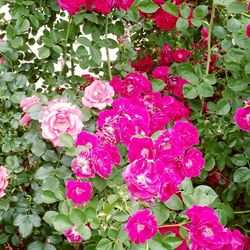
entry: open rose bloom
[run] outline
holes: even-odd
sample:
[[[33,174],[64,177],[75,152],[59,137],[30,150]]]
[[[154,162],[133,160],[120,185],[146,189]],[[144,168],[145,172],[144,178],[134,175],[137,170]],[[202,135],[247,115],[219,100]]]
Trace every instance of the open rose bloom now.
[[[155,218],[148,209],[143,209],[145,210],[138,210],[127,222],[124,227],[125,231],[127,231],[129,237],[132,242],[137,243],[144,243],[148,240],[155,236],[155,235],[158,231],[158,226],[157,222]]]
[[[8,185],[8,175],[5,167],[4,166],[0,166],[0,198],[4,196],[5,196],[5,190]]]
[[[87,107],[90,108],[96,108],[100,110],[104,109],[106,106],[110,106],[112,104],[114,95],[115,95],[113,88],[108,84],[110,83],[99,81],[94,81],[89,86],[85,88],[84,95],[82,99],[82,104]]]
[[[234,119],[236,123],[240,129],[245,131],[250,132],[250,106],[249,99],[246,103],[245,107],[237,109],[235,115],[234,114]]]
[[[64,231],[64,234],[68,242],[69,242],[75,243],[83,241],[83,239],[81,235],[79,234],[77,226],[73,226],[73,227],[69,229]]]
[[[63,99],[55,99],[47,104],[43,109],[43,115],[41,120],[42,136],[46,139],[50,140],[54,145],[54,146],[61,147],[64,145],[59,141],[59,136],[66,133],[71,135],[75,141],[78,134],[82,130],[83,126],[82,119],[83,121],[83,116],[81,112],[77,107]]]

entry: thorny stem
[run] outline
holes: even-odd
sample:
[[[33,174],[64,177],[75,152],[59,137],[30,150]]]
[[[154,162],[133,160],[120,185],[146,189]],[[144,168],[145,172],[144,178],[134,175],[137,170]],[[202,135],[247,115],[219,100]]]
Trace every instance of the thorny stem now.
[[[213,23],[215,15],[215,4],[213,4],[212,7],[212,9],[210,21],[208,33],[208,48],[207,59],[206,74],[209,74],[209,70],[211,57],[211,37],[213,25]]]
[[[112,78],[111,65],[110,60],[110,56],[108,47],[106,47],[106,53],[108,68],[109,80],[110,82]],[[109,18],[108,14],[106,18],[105,33],[105,40],[107,40],[108,36],[108,26]]]
[[[69,36],[70,24],[71,26],[72,17],[70,16],[67,29],[64,48],[63,64],[61,71],[61,75],[60,73],[61,76],[63,72],[66,65],[67,53],[67,45]]]

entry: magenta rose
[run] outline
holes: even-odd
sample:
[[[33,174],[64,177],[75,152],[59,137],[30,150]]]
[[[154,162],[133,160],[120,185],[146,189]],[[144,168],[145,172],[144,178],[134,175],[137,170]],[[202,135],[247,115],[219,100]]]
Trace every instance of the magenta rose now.
[[[196,205],[186,211],[187,216],[191,219],[191,224],[189,228],[191,239],[191,243],[190,250],[211,249],[222,249],[222,247],[230,242],[230,232],[226,229],[220,224],[219,219],[215,214],[213,209],[205,206],[196,206]]]
[[[75,174],[77,178],[93,178],[95,177],[95,173],[93,163],[93,158],[90,150],[82,150],[77,156],[76,158],[72,160],[71,167],[72,170]]]
[[[240,129],[245,131],[250,132],[250,105],[246,105],[246,107],[237,109],[235,114],[234,117],[236,123]]]
[[[183,162],[182,171],[185,177],[192,178],[192,177],[196,177],[200,175],[200,170],[204,168],[205,162],[205,161],[202,156],[202,152],[199,150],[193,149],[189,149],[183,159]]]
[[[69,229],[64,231],[64,234],[68,242],[75,243],[83,241],[83,239],[81,235],[79,234],[77,226],[74,225],[73,227]]]
[[[109,84],[110,83],[99,81],[94,81],[89,86],[85,88],[84,95],[82,99],[82,104],[87,107],[90,108],[97,108],[100,110],[104,109],[105,107],[110,105],[112,104],[114,95],[115,95],[114,90]]]
[[[8,175],[5,167],[4,166],[0,166],[0,198],[4,196],[5,196],[5,190],[8,185]]]
[[[66,195],[67,199],[71,199],[74,203],[79,204],[81,204],[87,202],[91,199],[92,195],[92,190],[93,192],[92,186],[90,182],[83,182],[71,180],[68,180],[66,184]]]
[[[69,14],[72,15],[73,15],[80,11],[81,7],[85,5],[86,0],[57,0],[58,2],[58,3],[62,9],[68,11]]]
[[[159,177],[156,171],[155,163],[153,162],[148,161],[147,159],[142,158],[137,160],[136,160],[127,166],[122,175],[133,198],[134,198],[151,201],[154,196],[157,195],[160,186]]]
[[[42,136],[46,139],[50,140],[55,146],[61,147],[64,145],[59,141],[59,136],[65,133],[70,134],[73,138],[75,140],[83,127],[83,123],[82,122],[83,116],[81,112],[77,107],[63,99],[55,99],[47,104],[47,105],[43,110],[43,116],[41,120]]]
[[[250,40],[250,24],[247,24],[246,27],[246,35]]]
[[[139,210],[129,219],[125,225],[124,229],[128,234],[129,237],[131,241],[137,244],[141,244],[154,237],[158,231],[158,226],[157,222],[155,218],[148,209],[143,209],[145,210]]]

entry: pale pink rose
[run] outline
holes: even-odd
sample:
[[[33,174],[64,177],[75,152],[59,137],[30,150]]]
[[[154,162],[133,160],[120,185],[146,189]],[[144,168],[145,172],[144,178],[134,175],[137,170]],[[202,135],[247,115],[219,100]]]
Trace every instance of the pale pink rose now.
[[[4,166],[0,166],[0,198],[4,196],[5,196],[5,190],[8,185],[8,175],[5,167]]]
[[[75,224],[73,227],[69,229],[64,231],[64,234],[68,242],[70,242],[74,243],[83,241],[83,239],[81,235],[80,235],[78,231],[78,228]]]
[[[59,136],[65,133],[70,134],[76,141],[77,136],[81,131],[83,127],[83,123],[82,122],[83,116],[80,110],[75,106],[71,103],[68,102],[63,99],[55,99],[47,104],[47,105],[43,110],[43,116],[41,120],[42,134],[43,137],[51,141],[55,146],[61,147],[64,145],[59,141]]]
[[[112,104],[114,95],[115,95],[113,87],[110,86],[109,83],[101,81],[94,81],[92,84],[85,88],[85,92],[83,97],[82,100],[82,104],[87,107],[90,108],[97,108],[100,110],[104,109],[107,106]]]
[[[5,60],[4,61],[4,57],[0,57],[0,64],[3,64]]]
[[[25,113],[21,119],[20,122],[21,125],[27,125],[29,122],[30,121],[32,120],[31,116],[27,113]]]
[[[33,95],[34,96],[24,98],[20,103],[20,107],[22,108],[24,112],[28,112],[29,109],[33,106],[37,104],[39,104],[40,100],[41,99],[37,96]]]

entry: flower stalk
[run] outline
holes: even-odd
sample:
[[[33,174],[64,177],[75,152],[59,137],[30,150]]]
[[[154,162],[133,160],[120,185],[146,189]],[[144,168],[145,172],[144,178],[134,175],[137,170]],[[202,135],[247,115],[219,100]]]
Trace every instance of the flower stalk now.
[[[106,53],[107,61],[108,69],[109,81],[111,81],[112,77],[111,67],[110,58],[109,49],[110,48],[106,47]],[[108,38],[108,28],[109,20],[109,16],[108,14],[106,18],[105,33],[105,40],[109,39]]]

